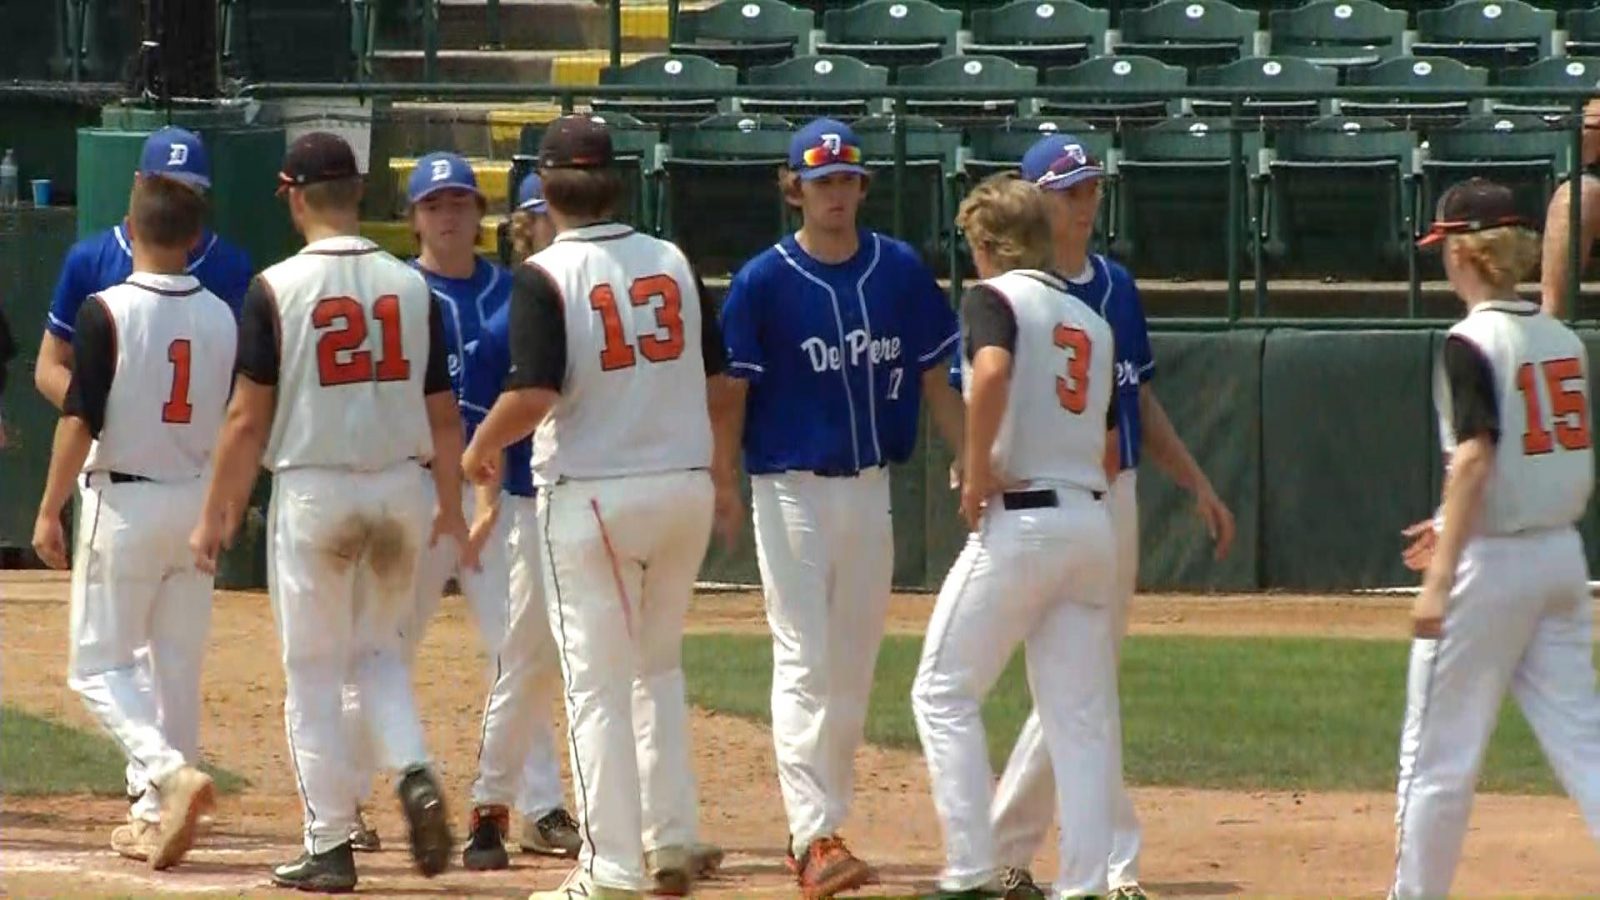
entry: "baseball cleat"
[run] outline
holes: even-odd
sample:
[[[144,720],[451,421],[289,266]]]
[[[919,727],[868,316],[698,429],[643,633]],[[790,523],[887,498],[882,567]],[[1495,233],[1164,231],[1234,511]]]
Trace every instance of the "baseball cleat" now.
[[[352,846],[347,842],[322,853],[305,853],[296,861],[276,866],[272,872],[272,882],[276,886],[314,893],[345,893],[353,891],[357,883],[357,877]]]
[[[549,891],[537,891],[528,895],[528,900],[646,900],[643,892],[607,887],[593,884],[580,868],[574,868],[559,887]]]
[[[349,836],[349,842],[353,852],[374,853],[381,851],[381,840],[375,829],[371,828],[365,820],[363,812],[358,807],[356,822],[351,828]]]
[[[1003,871],[1001,880],[1004,900],[1047,900],[1048,894],[1038,886],[1029,870],[1025,868],[1013,867]]]
[[[155,846],[148,860],[153,870],[163,870],[177,864],[193,846],[201,815],[214,808],[215,800],[213,780],[207,775],[192,766],[182,766],[162,779],[159,787],[162,801],[162,814]]]
[[[534,821],[524,818],[519,843],[523,852],[572,859],[576,858],[582,845],[578,824],[565,809],[557,809]]]
[[[405,770],[398,789],[399,797],[408,823],[410,852],[419,872],[427,878],[437,875],[448,869],[453,843],[442,792],[437,780],[426,765],[415,765]]]
[[[113,829],[110,841],[111,848],[120,855],[127,858],[144,862],[149,860],[156,845],[159,833],[159,824],[139,819],[134,819]]]
[[[463,868],[474,871],[503,870],[509,868],[509,858],[504,841],[504,836],[509,827],[509,812],[504,805],[490,805],[474,808],[472,815],[468,842],[462,853]]]
[[[690,846],[691,868],[696,881],[713,877],[724,863],[725,853],[722,847],[713,844],[698,842]]]
[[[645,871],[652,884],[652,893],[669,896],[687,896],[691,891],[695,878],[692,849],[681,846],[667,846],[645,852]]]
[[[876,876],[871,867],[851,853],[842,839],[835,835],[816,839],[807,847],[803,856],[798,859],[798,880],[804,900],[819,900],[858,889],[873,882]]]
[[[1114,888],[1107,894],[1107,900],[1149,900],[1148,894],[1136,883],[1131,883]]]

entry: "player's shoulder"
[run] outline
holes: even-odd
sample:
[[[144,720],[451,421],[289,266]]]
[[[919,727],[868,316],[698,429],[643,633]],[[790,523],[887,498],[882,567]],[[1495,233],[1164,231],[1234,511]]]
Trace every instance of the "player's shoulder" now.
[[[780,241],[769,246],[752,257],[743,264],[734,275],[730,289],[742,292],[755,288],[770,288],[776,280],[784,277],[793,270],[790,263],[790,257],[784,247],[784,242]]]
[[[1113,291],[1131,292],[1136,291],[1136,281],[1131,272],[1120,262],[1105,254],[1093,254],[1093,263],[1103,271]]]
[[[898,238],[879,232],[867,230],[863,232],[864,237],[875,244],[874,251],[878,254],[879,263],[911,270],[926,270],[926,266],[920,253],[909,243]]]
[[[74,242],[69,248],[63,260],[63,266],[67,268],[97,270],[99,265],[114,254],[121,256],[126,256],[116,228],[112,227],[89,235]]]
[[[216,232],[208,231],[202,239],[207,243],[202,247],[203,259],[206,264],[226,266],[232,270],[253,271],[253,265],[250,255],[244,248]]]

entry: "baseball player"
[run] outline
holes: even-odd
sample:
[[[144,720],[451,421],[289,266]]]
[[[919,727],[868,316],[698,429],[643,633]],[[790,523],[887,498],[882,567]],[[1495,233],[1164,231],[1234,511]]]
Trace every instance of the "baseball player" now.
[[[73,328],[78,313],[88,296],[125,282],[133,270],[133,250],[126,221],[76,243],[68,250],[53,294],[35,366],[35,385],[56,408],[62,408],[71,377]],[[210,188],[209,157],[199,136],[182,128],[165,127],[149,135],[143,145],[134,184],[153,177],[167,178],[194,190],[201,196]],[[183,270],[237,312],[254,269],[243,250],[205,228],[198,243],[189,250]],[[164,724],[179,750],[192,759],[198,755],[199,707],[183,700],[183,683],[171,684],[159,673],[151,672],[142,650],[137,654],[142,682],[162,698],[157,705],[163,710]],[[129,763],[126,774],[129,803],[136,806],[148,780],[136,761]],[[93,497],[80,486],[78,515],[87,519],[94,516]],[[148,802],[137,811],[139,816],[149,816],[156,807]]]
[[[227,401],[226,385],[234,360],[236,325],[228,307],[184,270],[186,254],[201,237],[205,203],[195,192],[168,179],[150,178],[135,185],[125,228],[134,257],[134,271],[124,283],[96,292],[72,322],[74,370],[66,394],[33,543],[44,562],[59,569],[68,565],[60,518],[82,471],[87,514],[77,520],[71,598],[69,683],[148,783],[125,824],[113,830],[111,844],[116,852],[163,870],[177,863],[193,843],[198,818],[213,806],[212,780],[197,769],[192,734],[176,734],[199,710],[201,665],[211,616],[212,576],[197,570],[181,536],[198,514],[213,446]],[[134,654],[147,647],[147,674],[141,672]],[[153,675],[164,689],[154,693],[147,682]]]
[[[537,172],[530,172],[520,181],[517,191],[517,204],[511,218],[510,231],[512,259],[520,261],[548,246],[555,236],[554,227],[546,213],[547,208],[543,195],[543,184]]]
[[[1107,890],[1112,794],[1105,773],[1112,760],[1111,708],[1116,702],[1110,591],[1114,568],[1113,537],[1104,499],[1107,483],[1104,459],[1108,427],[1114,427],[1114,354],[1111,327],[1052,273],[1051,219],[1037,186],[1002,173],[982,182],[962,203],[956,223],[965,234],[981,281],[962,298],[963,366],[968,404],[961,509],[973,532],[943,584],[929,624],[911,700],[948,849],[940,890],[965,896],[1045,897],[1031,882],[1006,882],[989,820],[992,782],[980,705],[1018,643],[1024,643],[1030,684],[1052,761],[1062,774],[1054,791],[1063,823],[1057,897],[1102,896]]]
[[[610,220],[620,194],[609,133],[599,120],[569,115],[550,125],[540,146],[539,166],[548,212],[559,231],[553,243],[517,269],[509,314],[510,364],[506,389],[477,430],[462,462],[470,478],[478,484],[498,482],[501,449],[534,430],[533,467],[538,493],[538,542],[549,620],[560,653],[583,846],[578,866],[560,887],[533,898],[634,898],[643,892],[686,894],[693,883],[696,804],[681,656],[682,625],[715,516],[728,528],[737,522],[739,504],[733,468],[721,339],[694,274],[680,249]]]
[[[409,825],[411,852],[422,875],[433,876],[448,866],[452,840],[441,791],[429,764],[401,635],[414,606],[417,553],[427,539],[429,499],[417,466],[431,463],[436,503],[433,536],[466,544],[459,472],[462,426],[449,379],[441,312],[421,275],[358,235],[361,179],[351,147],[334,135],[314,131],[294,141],[278,175],[295,227],[309,242],[298,254],[266,270],[252,282],[242,311],[237,379],[218,449],[216,471],[191,543],[202,566],[213,566],[221,546],[235,531],[258,464],[275,473],[268,526],[269,588],[282,646],[286,685],[285,713],[291,760],[305,809],[305,856],[273,869],[274,884],[306,890],[331,892],[353,890],[357,879],[349,838],[356,811],[349,742],[341,718],[341,686],[353,671],[365,713],[388,766],[403,772],[398,793]]]
[[[1516,286],[1538,261],[1538,239],[1520,218],[1510,189],[1476,177],[1444,192],[1432,228],[1418,243],[1442,248],[1445,274],[1467,308],[1466,317],[1450,329],[1435,376],[1435,399],[1447,473],[1435,527],[1419,532],[1405,554],[1408,565],[1425,573],[1412,613],[1414,631],[1399,759],[1396,868],[1391,897],[1428,898],[1448,896],[1467,826],[1478,769],[1509,687],[1562,784],[1576,801],[1593,835],[1600,839],[1600,706],[1593,664],[1592,616],[1584,549],[1575,524],[1586,510],[1594,469],[1586,352],[1580,338],[1533,303],[1517,299]]]
[[[846,124],[820,118],[796,132],[779,180],[786,200],[801,211],[802,227],[746,264],[732,282],[721,317],[731,374],[737,378],[745,466],[751,475],[756,539],[774,655],[773,732],[789,828],[791,865],[807,897],[825,897],[862,886],[874,877],[870,867],[851,853],[838,833],[847,817],[854,786],[854,755],[862,737],[871,683],[889,601],[893,561],[888,464],[907,460],[913,448],[924,393],[940,432],[953,447],[961,446],[961,400],[944,378],[944,366],[959,337],[951,306],[911,246],[857,226],[857,214],[870,182],[859,141]]]
[[[1563,318],[1568,285],[1576,278],[1581,284],[1582,272],[1570,272],[1569,244],[1571,236],[1571,195],[1576,185],[1582,190],[1580,207],[1581,223],[1579,259],[1587,263],[1600,234],[1600,96],[1585,105],[1581,165],[1583,169],[1557,188],[1548,207],[1542,252],[1541,281],[1543,307],[1552,317]]]
[[[1115,447],[1108,448],[1107,469],[1113,474],[1107,500],[1117,547],[1112,596],[1114,654],[1119,655],[1137,579],[1139,548],[1136,476],[1143,451],[1175,482],[1193,495],[1196,513],[1215,541],[1217,559],[1226,555],[1233,539],[1234,518],[1176,432],[1151,385],[1156,370],[1139,293],[1131,275],[1118,262],[1088,251],[1100,205],[1104,169],[1074,136],[1061,134],[1043,137],[1023,156],[1021,178],[1041,188],[1051,217],[1055,246],[1054,271],[1063,274],[1073,295],[1091,306],[1110,324],[1115,341],[1116,407],[1118,412]],[[993,818],[1001,861],[1011,869],[1006,878],[1018,883],[1031,883],[1030,863],[1049,830],[1055,811],[1052,769],[1039,716],[1032,713],[1023,726],[996,792]],[[1141,835],[1138,821],[1122,777],[1120,709],[1113,703],[1111,787],[1115,826],[1110,861],[1111,897],[1142,900],[1137,871]]]

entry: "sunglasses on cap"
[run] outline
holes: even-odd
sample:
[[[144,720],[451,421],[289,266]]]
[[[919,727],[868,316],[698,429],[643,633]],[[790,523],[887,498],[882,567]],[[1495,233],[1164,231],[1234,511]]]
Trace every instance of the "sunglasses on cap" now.
[[[825,143],[805,150],[801,158],[807,169],[835,163],[860,164],[863,157],[860,147],[841,143],[832,148]]]

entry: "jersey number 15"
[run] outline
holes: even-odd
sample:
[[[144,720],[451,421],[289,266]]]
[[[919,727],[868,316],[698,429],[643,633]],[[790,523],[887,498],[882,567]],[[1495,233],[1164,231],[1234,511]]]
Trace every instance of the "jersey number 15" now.
[[[1584,374],[1578,358],[1568,357],[1543,362],[1537,368],[1542,374],[1554,418],[1553,431],[1546,425],[1536,382],[1536,365],[1526,362],[1517,371],[1516,384],[1524,399],[1527,430],[1523,437],[1523,451],[1530,456],[1547,454],[1553,451],[1556,444],[1567,450],[1586,450],[1592,445],[1588,419],[1588,402],[1582,386]],[[1569,381],[1579,382],[1575,387],[1566,387]]]

